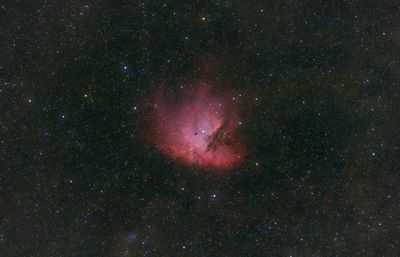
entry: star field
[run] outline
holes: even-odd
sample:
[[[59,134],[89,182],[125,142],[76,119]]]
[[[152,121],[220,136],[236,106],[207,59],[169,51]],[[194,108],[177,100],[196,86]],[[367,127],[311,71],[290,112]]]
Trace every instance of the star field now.
[[[400,62],[400,4],[395,1],[188,1],[4,1],[0,3],[0,257],[141,256],[209,256],[250,257],[400,256],[400,169]],[[224,93],[224,107],[219,107],[215,95],[196,93],[186,96],[187,89],[196,86],[196,81],[205,81]],[[199,169],[200,160],[213,164],[224,162],[226,154],[241,161],[217,174],[209,167]],[[154,94],[162,89],[163,101],[154,101]],[[161,112],[149,112],[149,106]]]

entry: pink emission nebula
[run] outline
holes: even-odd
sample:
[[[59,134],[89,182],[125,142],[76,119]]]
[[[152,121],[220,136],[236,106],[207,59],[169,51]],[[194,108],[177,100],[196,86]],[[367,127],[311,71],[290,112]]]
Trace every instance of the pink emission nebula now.
[[[245,147],[236,132],[240,122],[237,103],[225,92],[215,90],[209,83],[201,82],[197,82],[194,84],[181,87],[181,92],[178,96],[174,96],[172,100],[167,100],[162,90],[157,93],[153,99],[152,104],[153,112],[150,119],[150,128],[146,135],[146,139],[160,150],[163,154],[184,164],[205,168],[209,168],[217,170],[226,170],[238,165],[242,162],[245,155]]]

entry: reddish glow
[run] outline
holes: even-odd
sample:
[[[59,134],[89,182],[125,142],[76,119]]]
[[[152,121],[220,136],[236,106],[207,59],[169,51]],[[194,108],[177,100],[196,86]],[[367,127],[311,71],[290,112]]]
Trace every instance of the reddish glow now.
[[[240,123],[236,104],[228,94],[214,90],[211,85],[203,82],[198,82],[195,84],[181,87],[182,93],[171,101],[165,99],[165,95],[161,89],[152,101],[153,107],[153,114],[150,120],[150,129],[145,137],[158,148],[163,153],[167,156],[188,165],[191,165],[219,170],[225,170],[233,167],[241,163],[245,154],[245,150],[243,145],[235,132]]]

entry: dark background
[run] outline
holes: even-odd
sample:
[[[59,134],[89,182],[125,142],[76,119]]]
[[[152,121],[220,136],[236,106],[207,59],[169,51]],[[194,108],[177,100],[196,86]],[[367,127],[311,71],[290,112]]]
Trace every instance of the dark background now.
[[[0,2],[0,256],[287,256],[400,256],[399,94],[400,90],[400,4],[395,1],[218,1],[4,1]],[[142,106],[147,96],[162,84],[173,94],[180,82],[199,78],[199,74],[211,81],[218,81],[229,87],[250,110],[239,133],[251,149],[244,163],[223,176],[202,173],[169,160],[135,136],[141,131]]]

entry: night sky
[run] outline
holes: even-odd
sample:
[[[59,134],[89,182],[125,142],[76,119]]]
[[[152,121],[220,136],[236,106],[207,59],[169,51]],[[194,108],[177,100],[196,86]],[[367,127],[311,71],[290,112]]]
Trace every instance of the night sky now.
[[[79,1],[6,1],[0,1],[0,257],[101,257],[169,256],[174,257],[305,257],[400,256],[400,5],[398,1],[255,1]]]

